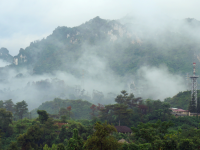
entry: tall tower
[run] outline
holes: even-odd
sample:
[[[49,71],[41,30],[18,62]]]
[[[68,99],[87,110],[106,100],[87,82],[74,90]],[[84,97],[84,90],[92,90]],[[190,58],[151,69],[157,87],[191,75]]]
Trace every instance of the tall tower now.
[[[195,72],[196,74],[196,67],[195,69],[196,63],[193,63],[193,75],[191,76],[190,77],[192,81],[191,97],[191,101],[192,100],[194,95],[194,99],[196,103],[197,106],[197,78],[200,76],[196,76]]]
[[[190,88],[189,79],[190,78],[188,72],[186,75],[186,87],[187,89],[185,90],[189,91]]]

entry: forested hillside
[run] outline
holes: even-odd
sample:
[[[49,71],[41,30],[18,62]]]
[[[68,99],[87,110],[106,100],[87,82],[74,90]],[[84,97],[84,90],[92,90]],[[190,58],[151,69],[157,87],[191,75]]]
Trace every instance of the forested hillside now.
[[[56,116],[54,117],[60,118],[59,114],[60,114],[59,110],[63,110],[63,114],[64,113],[63,115],[65,115],[69,116],[69,112],[65,111],[64,110],[68,108],[70,105],[71,109],[70,111],[71,115],[71,118],[76,119],[90,119],[93,117],[90,115],[91,109],[89,108],[93,105],[90,102],[81,100],[65,100],[57,98],[56,98],[52,101],[48,101],[41,104],[38,108],[31,111],[32,116],[33,118],[37,118],[38,117],[37,110],[44,110],[48,113],[54,115]],[[62,115],[62,112],[61,113]]]
[[[54,101],[50,101],[42,104],[37,110],[37,118],[33,118],[33,115],[36,111],[28,112],[27,104],[24,100],[15,104],[11,101],[13,100],[0,101],[0,126],[1,131],[0,148],[8,150],[30,149],[43,150],[53,149],[57,150],[61,149],[66,150],[74,149],[89,150],[93,148],[98,149],[105,148],[103,149],[116,150],[141,150],[164,149],[162,150],[174,149],[181,150],[185,148],[189,150],[194,150],[198,149],[200,143],[198,139],[199,135],[199,127],[200,119],[196,116],[186,116],[177,118],[171,114],[170,104],[159,100],[142,100],[142,98],[129,94],[125,91],[121,91],[120,95],[116,96],[115,100],[116,104],[102,105],[101,104],[95,105],[86,101],[78,100],[64,100],[56,98]],[[125,134],[123,130],[117,132],[117,128],[123,128],[124,126],[132,128],[128,131],[133,133],[132,134],[128,133]],[[123,140],[127,141],[121,143]],[[53,115],[49,113],[55,113]],[[104,141],[102,144],[98,144]]]

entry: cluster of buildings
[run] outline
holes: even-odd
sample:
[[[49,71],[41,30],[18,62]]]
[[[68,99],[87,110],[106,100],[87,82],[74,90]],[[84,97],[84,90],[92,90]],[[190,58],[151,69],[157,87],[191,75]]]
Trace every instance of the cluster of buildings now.
[[[180,117],[189,116],[200,116],[200,114],[198,113],[192,113],[187,110],[180,109],[176,108],[169,108],[172,110],[172,114],[176,117]]]
[[[190,77],[192,81],[191,97],[191,102],[194,101],[195,101],[195,103],[191,103],[191,107],[197,107],[197,79],[200,77],[196,75],[196,63],[193,63],[193,75],[191,76]],[[172,110],[172,114],[177,117],[190,116],[200,116],[200,114],[198,113],[190,113],[192,112],[189,112],[193,110],[188,111],[190,110],[186,110],[175,108],[169,108]]]

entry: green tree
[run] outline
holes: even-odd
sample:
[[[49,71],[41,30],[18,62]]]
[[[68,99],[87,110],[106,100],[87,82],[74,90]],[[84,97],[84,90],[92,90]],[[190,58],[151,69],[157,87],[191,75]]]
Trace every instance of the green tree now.
[[[8,150],[19,150],[19,148],[17,142],[11,142],[11,143],[8,148]]]
[[[59,135],[60,142],[63,143],[65,138],[67,138],[67,132],[66,127],[67,126],[63,125]]]
[[[51,147],[50,149],[46,143],[45,146],[44,145],[43,150],[51,150]]]
[[[49,117],[46,111],[44,110],[37,110],[37,112],[39,116],[39,121],[43,124],[46,120],[47,122],[47,120]]]
[[[69,115],[67,114],[69,113],[67,109],[62,107],[63,108],[60,108],[59,112],[59,116]]]
[[[5,100],[4,104],[4,108],[8,111],[12,112],[14,114],[15,111],[14,104],[12,101],[12,99],[8,99],[10,100]]]
[[[43,131],[41,127],[40,129],[40,126],[36,125],[31,126],[29,129],[28,129],[26,133],[20,134],[17,139],[17,144],[18,142],[22,150],[23,149],[32,149],[30,148],[38,149],[39,145],[43,144],[42,139],[43,135]]]
[[[24,116],[27,112],[28,114],[28,110],[27,106],[28,106],[26,102],[23,100],[23,101],[16,103],[15,108],[15,113],[18,115],[20,119],[23,119],[23,114]]]
[[[57,150],[65,150],[65,147],[63,143],[59,143],[57,146]]]
[[[124,90],[120,92],[122,93],[115,98],[115,102],[117,102],[119,104],[123,104],[127,105],[131,108],[136,107],[138,104],[138,102],[142,101],[141,97],[135,98],[133,94],[129,94],[128,96],[128,93]]]
[[[43,138],[43,143],[47,143],[49,146],[56,142],[57,134],[55,132],[58,128],[58,126],[54,125],[54,122],[52,118],[48,118],[43,125],[42,130],[43,128],[43,136],[42,140]]]
[[[177,150],[178,148],[178,142],[174,139],[170,139],[168,140],[164,140],[163,146],[163,150]]]
[[[120,146],[118,142],[111,134],[114,132],[116,132],[116,128],[113,126],[104,122],[106,123],[100,124],[101,123],[96,123],[94,127],[95,131],[92,136],[90,136],[87,140],[84,145],[84,149],[87,150],[115,150],[119,148]]]
[[[67,119],[67,117],[68,116],[64,115],[62,116],[61,117],[61,122],[66,123]]]
[[[170,104],[165,102],[163,102],[161,106],[162,106],[163,114],[163,120],[166,120],[168,118],[169,119],[171,115],[171,110],[168,108],[170,108]]]
[[[129,107],[128,106],[123,104],[115,104],[113,108],[113,111],[116,116],[117,116],[119,123],[119,127],[120,125],[120,120],[124,119],[122,120],[128,120],[128,118],[132,112],[132,110],[127,108]]]
[[[191,139],[181,139],[180,143],[179,144],[179,149],[182,150],[194,150],[195,148],[194,149],[194,144]]]
[[[0,109],[0,119],[1,117],[0,122],[0,128],[2,131],[2,132],[6,133],[10,132],[11,128],[10,130],[11,127],[9,127],[9,124],[13,123],[12,122],[12,117],[13,117],[11,112],[6,110],[7,109],[1,108]]]
[[[74,131],[73,136],[73,137],[69,139],[67,147],[68,150],[82,150],[83,148],[83,141],[79,135],[78,137],[78,130],[76,129],[72,130]]]
[[[123,104],[127,103],[127,101],[128,93],[124,90],[120,92],[123,93],[119,95],[115,98],[115,102],[117,102],[119,104]]]
[[[112,116],[114,115],[113,112],[113,105],[107,105],[102,109],[100,109],[100,116],[99,116],[102,121],[108,120],[106,121],[111,124],[112,122]]]
[[[135,138],[143,143],[153,143],[156,139],[159,144],[159,140],[163,140],[164,139],[164,135],[168,132],[169,127],[173,126],[174,125],[171,121],[167,122],[166,121],[162,122],[159,120],[155,123],[141,123],[136,127],[138,128],[133,127],[131,128],[134,133]]]

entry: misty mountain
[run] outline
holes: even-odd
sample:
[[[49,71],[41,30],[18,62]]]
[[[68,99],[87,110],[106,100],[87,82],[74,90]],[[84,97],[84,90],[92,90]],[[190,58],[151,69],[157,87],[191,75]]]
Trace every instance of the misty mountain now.
[[[174,96],[178,92],[188,89],[185,79],[185,73],[192,74],[192,63],[196,61],[197,65],[196,73],[199,74],[200,47],[199,43],[200,37],[200,28],[199,21],[190,18],[182,20],[159,21],[153,20],[143,20],[139,18],[134,18],[126,17],[120,20],[107,20],[96,17],[76,27],[57,27],[52,34],[41,40],[31,42],[29,46],[24,49],[19,49],[19,54],[13,57],[12,64],[0,69],[0,91],[2,100],[11,99],[15,102],[25,100],[31,109],[38,107],[43,102],[52,100],[56,97],[64,99],[83,99],[95,104],[99,103],[104,104],[114,103],[114,99],[119,92],[124,89],[138,97],[164,100],[163,99]],[[3,49],[6,54],[12,59],[7,50]]]
[[[140,24],[135,24],[135,22],[127,23],[123,23],[118,20],[105,20],[97,17],[79,26],[71,28],[65,27],[59,27],[55,29],[51,35],[44,39],[32,42],[27,48],[20,50],[18,55],[14,57],[13,65],[20,66],[30,66],[34,74],[52,73],[55,71],[65,71],[77,76],[81,75],[81,70],[84,69],[80,64],[84,55],[90,55],[86,59],[89,61],[91,55],[98,57],[107,63],[106,66],[117,74],[121,76],[128,74],[134,74],[142,65],[157,66],[164,64],[169,68],[170,72],[183,74],[191,72],[191,63],[194,61],[198,61],[199,57],[198,51],[199,47],[198,40],[192,37],[193,32],[200,29],[199,22],[194,19],[188,19],[172,24],[170,28],[162,29],[162,31],[158,28],[152,33]],[[178,29],[173,29],[176,25]],[[86,69],[84,73],[88,73]]]

